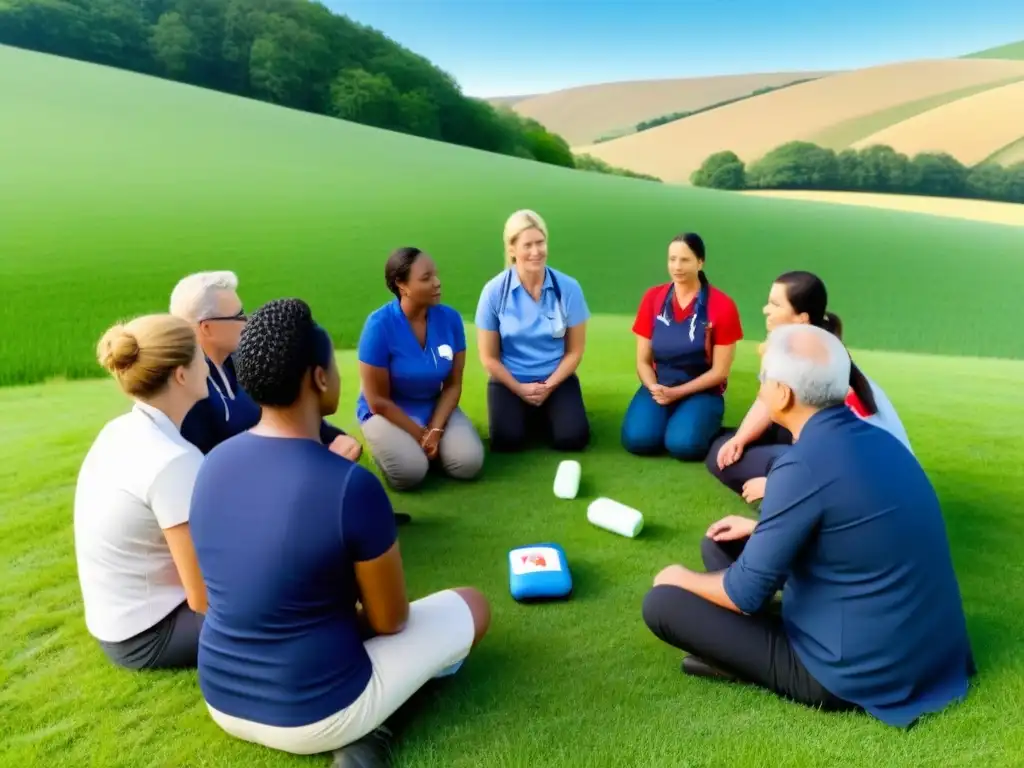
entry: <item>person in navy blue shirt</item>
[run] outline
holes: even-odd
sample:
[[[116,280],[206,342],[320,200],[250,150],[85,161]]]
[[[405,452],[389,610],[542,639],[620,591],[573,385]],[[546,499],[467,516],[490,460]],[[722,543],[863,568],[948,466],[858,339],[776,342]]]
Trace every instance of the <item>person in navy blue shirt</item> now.
[[[862,710],[890,725],[904,727],[965,697],[975,668],[963,607],[938,498],[917,459],[894,434],[862,420],[846,406],[851,360],[840,339],[823,328],[793,324],[772,331],[763,357],[759,396],[776,423],[790,431],[796,442],[770,468],[758,521],[732,515],[710,526],[701,549],[707,573],[696,573],[676,564],[661,571],[643,602],[643,618],[656,637],[688,653],[682,668],[693,674],[729,677],[762,686],[798,702],[829,710]],[[781,617],[769,604],[782,587]]]
[[[545,221],[534,211],[522,210],[511,214],[504,228],[505,269],[485,284],[480,295],[475,317],[481,363],[489,376],[487,393],[491,450],[502,452],[520,451],[534,438],[544,440],[557,451],[583,451],[590,442],[590,428],[577,371],[584,353],[586,328],[590,313],[578,280],[548,266],[548,230]]]
[[[460,407],[466,351],[464,323],[457,310],[441,304],[441,284],[434,259],[416,247],[402,247],[393,252],[385,264],[385,283],[395,298],[367,316],[358,345],[361,391],[355,411],[371,453],[387,482],[396,490],[410,490],[425,480],[432,461],[440,464],[446,474],[456,479],[471,480],[479,475],[484,461],[484,446],[473,424]]]
[[[182,435],[205,454],[225,440],[251,428],[260,420],[260,408],[238,383],[233,356],[247,317],[237,292],[238,277],[231,271],[197,272],[182,278],[173,289],[170,300],[170,313],[192,323],[205,354],[210,373],[207,381],[209,396],[195,405],[186,416],[181,429]],[[357,461],[362,449],[360,443],[340,429],[324,421],[321,425],[321,440],[338,454]]]
[[[320,440],[320,421],[337,410],[341,382],[329,335],[314,322],[309,306],[296,298],[271,301],[255,312],[243,330],[236,355],[239,382],[262,409],[257,426],[218,445],[206,457],[196,479],[191,504],[191,526],[199,564],[208,589],[208,609],[198,644],[199,686],[213,720],[231,736],[299,755],[338,751],[335,767],[387,765],[393,736],[387,720],[418,688],[462,662],[488,629],[489,611],[486,599],[473,588],[449,589],[409,603],[392,509],[383,486],[372,472],[327,449]]]

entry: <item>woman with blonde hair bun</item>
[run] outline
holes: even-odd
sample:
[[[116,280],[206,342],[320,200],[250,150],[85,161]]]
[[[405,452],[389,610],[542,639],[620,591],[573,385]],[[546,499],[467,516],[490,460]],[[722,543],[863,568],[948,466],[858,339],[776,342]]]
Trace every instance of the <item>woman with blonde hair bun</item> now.
[[[530,210],[519,210],[510,216],[504,227],[505,269],[483,287],[475,316],[480,359],[489,376],[487,393],[491,450],[498,451],[519,451],[537,434],[556,450],[582,451],[590,441],[590,428],[576,371],[584,354],[586,325],[590,313],[578,280],[548,266],[548,227],[539,214]]]
[[[204,454],[180,435],[183,418],[197,401],[207,396],[207,364],[192,327],[186,321],[168,314],[146,315],[106,330],[97,347],[97,359],[134,403],[132,410],[113,419],[102,428],[83,461],[77,481],[74,511],[75,550],[87,628],[112,662],[128,669],[194,667],[207,596],[189,530],[190,494]]]

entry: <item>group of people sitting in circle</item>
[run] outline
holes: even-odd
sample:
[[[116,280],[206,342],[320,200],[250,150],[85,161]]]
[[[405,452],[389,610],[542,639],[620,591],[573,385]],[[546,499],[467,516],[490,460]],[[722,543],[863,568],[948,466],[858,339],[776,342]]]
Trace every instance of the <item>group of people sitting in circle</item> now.
[[[338,766],[388,765],[395,713],[427,682],[459,666],[489,629],[490,604],[476,588],[457,587],[409,601],[396,529],[401,521],[384,488],[414,489],[434,465],[458,481],[477,478],[484,464],[484,442],[460,406],[467,344],[460,313],[442,303],[437,265],[427,253],[402,247],[385,264],[385,281],[394,298],[368,316],[358,346],[360,385],[356,414],[365,443],[385,482],[360,464],[362,443],[325,420],[337,411],[341,385],[331,337],[301,299],[274,299],[248,315],[231,272],[190,274],[173,289],[168,314],[145,315],[106,331],[97,355],[135,405],[103,427],[82,463],[75,496],[75,546],[87,628],[112,663],[131,669],[198,667],[200,690],[212,718],[226,733],[297,755],[336,751]],[[627,452],[705,462],[713,476],[757,507],[756,517],[729,515],[711,525],[701,543],[704,574],[673,564],[658,573],[642,604],[642,618],[655,636],[684,652],[683,672],[752,683],[813,707],[864,711],[900,727],[965,696],[975,666],[939,503],[889,399],[850,359],[821,279],[807,272],[784,273],[769,288],[758,397],[737,430],[723,428],[724,395],[742,329],[735,302],[706,277],[704,242],[691,232],[668,243],[669,282],[646,291],[633,325],[639,386],[626,409],[620,438]],[[517,452],[536,439],[559,451],[584,451],[591,434],[578,375],[589,311],[579,280],[548,266],[548,227],[535,211],[518,211],[507,220],[504,235],[506,268],[483,286],[475,315],[480,361],[486,372],[490,450]]]

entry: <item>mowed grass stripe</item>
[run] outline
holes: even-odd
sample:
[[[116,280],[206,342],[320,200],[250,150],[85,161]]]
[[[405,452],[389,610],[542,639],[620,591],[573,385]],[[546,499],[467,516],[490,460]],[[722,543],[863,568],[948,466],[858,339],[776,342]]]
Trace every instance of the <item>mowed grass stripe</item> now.
[[[1022,137],[1000,149],[987,158],[984,162],[992,162],[1000,164],[1004,166],[1010,166],[1020,162],[1024,162],[1024,135]]]
[[[813,135],[807,140],[824,147],[838,151],[851,146],[899,123],[930,111],[990,90],[1023,81],[1024,77],[1016,76],[1001,80],[979,84],[911,101],[836,124]]]
[[[492,634],[456,677],[425,696],[425,707],[400,745],[399,768],[638,766],[851,766],[1014,766],[1024,748],[1024,714],[1017,705],[1024,693],[1024,593],[1014,587],[1024,576],[1019,554],[1024,528],[1019,490],[1024,482],[1024,404],[1017,395],[1024,372],[1023,362],[902,355],[854,350],[855,359],[891,396],[940,495],[981,673],[968,701],[903,733],[861,716],[826,716],[750,688],[682,678],[678,670],[680,655],[651,637],[639,617],[640,601],[655,572],[670,561],[699,567],[699,539],[711,519],[746,508],[697,465],[627,456],[617,445],[621,417],[636,386],[629,317],[595,317],[580,373],[596,439],[581,459],[585,475],[578,500],[556,501],[550,488],[560,456],[539,449],[519,456],[489,456],[481,481],[470,485],[431,479],[420,493],[392,496],[416,521],[400,532],[412,596],[464,582],[481,586],[495,608]],[[142,767],[176,765],[234,768],[327,765],[326,758],[294,758],[230,739],[211,722],[202,703],[193,673],[129,674],[111,668],[85,632],[74,565],[71,511],[76,465],[102,423],[129,407],[109,380],[0,389],[0,464],[6,472],[0,504],[0,654],[0,763],[14,765]],[[519,606],[508,597],[505,552],[514,546],[552,539],[565,545],[578,590],[566,604]],[[648,524],[636,541],[614,536],[586,523],[586,505],[601,494],[641,508]],[[728,393],[727,422],[737,423],[755,393],[756,342],[743,342]],[[486,435],[485,380],[471,344],[463,406]],[[344,399],[335,423],[349,426],[358,390],[354,354],[340,353]]]
[[[736,300],[748,327],[758,326],[770,281],[786,269],[812,269],[827,281],[833,310],[856,319],[850,342],[862,347],[1017,358],[1024,356],[1024,342],[1003,309],[1016,303],[1024,273],[1016,230],[867,209],[773,200],[584,173],[399,135],[102,67],[0,47],[0,97],[18,120],[0,120],[0,283],[4,288],[0,324],[15,331],[0,335],[0,385],[100,375],[93,353],[96,340],[114,320],[166,309],[170,291],[182,274],[201,269],[235,269],[242,279],[242,295],[250,310],[271,298],[298,294],[309,301],[341,347],[353,348],[367,313],[391,297],[384,288],[383,264],[391,249],[414,244],[433,254],[441,267],[446,301],[471,318],[483,283],[502,268],[501,228],[510,212],[523,206],[539,210],[549,222],[551,264],[579,278],[594,312],[632,314],[647,286],[666,280],[666,244],[678,231],[697,230],[708,242],[707,274]],[[970,291],[965,295],[965,265],[969,265]]]

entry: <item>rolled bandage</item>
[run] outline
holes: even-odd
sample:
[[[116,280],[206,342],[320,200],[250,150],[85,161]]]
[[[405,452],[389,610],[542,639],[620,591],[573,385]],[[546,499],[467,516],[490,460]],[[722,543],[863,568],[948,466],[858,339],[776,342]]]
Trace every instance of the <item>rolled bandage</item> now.
[[[644,522],[642,515],[639,511],[606,497],[601,497],[592,502],[588,508],[587,515],[588,521],[594,525],[626,537],[633,538],[642,530]]]
[[[562,460],[559,465],[556,474],[553,488],[555,496],[562,499],[574,499],[578,493],[581,475],[581,466],[579,462],[574,460]]]

